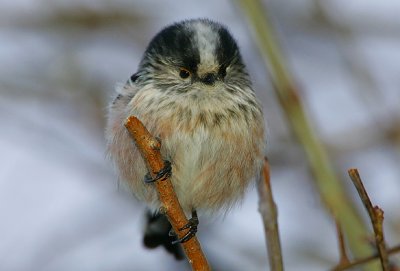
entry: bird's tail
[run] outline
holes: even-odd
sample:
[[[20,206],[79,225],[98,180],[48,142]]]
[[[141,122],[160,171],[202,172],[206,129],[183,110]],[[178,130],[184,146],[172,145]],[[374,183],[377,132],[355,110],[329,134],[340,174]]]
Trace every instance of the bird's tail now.
[[[147,222],[143,241],[145,246],[149,248],[155,248],[161,245],[178,260],[182,260],[184,258],[184,254],[181,246],[179,243],[175,244],[171,244],[174,238],[169,235],[172,227],[165,215],[158,213],[155,214],[147,210],[146,216]]]

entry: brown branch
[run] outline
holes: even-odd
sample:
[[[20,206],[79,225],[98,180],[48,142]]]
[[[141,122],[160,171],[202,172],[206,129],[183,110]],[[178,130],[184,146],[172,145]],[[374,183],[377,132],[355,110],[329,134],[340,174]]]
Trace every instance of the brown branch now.
[[[349,269],[358,265],[364,264],[370,261],[377,259],[381,255],[378,253],[371,255],[371,256],[355,260],[353,262],[343,265],[338,266],[332,269],[332,271],[341,271]],[[395,254],[396,253],[400,252],[400,245],[397,246],[386,250],[387,255]]]
[[[258,183],[259,203],[259,211],[262,216],[267,242],[267,247],[269,259],[270,271],[283,271],[283,265],[281,248],[279,235],[279,231],[277,219],[277,211],[275,203],[273,197],[270,182],[270,175],[269,164],[267,158],[265,158],[262,172],[260,180]]]
[[[384,271],[389,271],[389,267],[388,256],[386,251],[386,247],[384,238],[383,227],[383,221],[384,217],[383,212],[378,206],[373,206],[363,184],[357,169],[349,169],[348,172],[351,179],[358,192],[359,195],[370,217],[373,228],[374,229],[376,245],[381,263],[382,269]]]
[[[160,152],[161,144],[157,139],[153,137],[141,122],[140,120],[133,116],[131,116],[125,121],[125,126],[133,138],[143,158],[152,177],[154,178],[157,172],[158,172],[165,166]],[[180,239],[185,235],[186,231],[179,231],[178,229],[189,223],[179,203],[171,182],[168,178],[164,180],[155,182],[162,208],[176,233]],[[209,266],[206,258],[201,249],[200,244],[195,236],[183,244],[182,245],[189,262],[192,266],[192,270],[211,270]]]

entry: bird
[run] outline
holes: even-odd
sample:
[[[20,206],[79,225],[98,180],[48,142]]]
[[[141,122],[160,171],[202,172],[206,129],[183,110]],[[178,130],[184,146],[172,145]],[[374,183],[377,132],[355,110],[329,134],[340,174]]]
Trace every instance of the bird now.
[[[155,35],[148,45],[136,71],[125,84],[117,88],[108,109],[106,136],[108,154],[113,162],[120,179],[126,183],[136,198],[146,203],[148,207],[147,224],[143,243],[148,247],[163,246],[177,258],[181,258],[178,244],[186,241],[196,234],[199,222],[197,213],[212,215],[229,209],[242,199],[246,190],[259,174],[262,166],[266,144],[264,118],[262,106],[253,89],[250,77],[242,58],[238,44],[226,26],[209,19],[200,18],[185,20],[168,25]],[[147,171],[145,163],[124,125],[129,116],[136,116],[155,137],[162,142],[160,153],[165,161],[165,167],[159,174],[160,178],[169,176],[180,204],[186,215],[193,215],[188,224],[189,232],[185,237],[171,242],[171,226],[165,216],[159,211],[161,206],[153,181]]]

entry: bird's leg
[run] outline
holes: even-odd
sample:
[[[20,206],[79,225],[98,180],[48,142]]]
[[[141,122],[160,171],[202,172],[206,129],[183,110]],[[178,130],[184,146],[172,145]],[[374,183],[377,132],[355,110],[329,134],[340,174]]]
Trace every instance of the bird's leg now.
[[[176,240],[171,243],[173,244],[186,242],[196,235],[198,228],[199,221],[198,216],[196,210],[195,210],[193,211],[192,212],[192,216],[189,220],[187,224],[177,230],[181,231],[186,229],[190,229],[188,231],[183,237]],[[172,230],[172,228],[169,234],[171,236],[176,236],[176,232],[175,234]]]
[[[166,179],[171,176],[172,172],[172,169],[170,161],[166,160],[164,160],[164,166],[160,171],[156,173],[156,175],[154,179],[151,177],[150,173],[147,173],[144,178],[144,182],[147,183],[152,183],[161,180],[161,181]]]

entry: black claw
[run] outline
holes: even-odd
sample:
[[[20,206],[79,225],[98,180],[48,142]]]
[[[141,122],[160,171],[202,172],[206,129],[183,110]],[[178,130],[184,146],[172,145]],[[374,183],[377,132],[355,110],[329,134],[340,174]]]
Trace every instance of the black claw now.
[[[183,237],[171,242],[172,245],[179,243],[184,243],[186,242],[195,236],[197,232],[197,227],[191,227],[189,230]]]
[[[156,175],[154,179],[151,177],[150,173],[147,173],[144,178],[144,182],[147,183],[152,183],[160,180],[161,181],[162,181],[170,177],[172,173],[172,168],[171,164],[168,160],[164,160],[164,166],[160,171],[156,173]]]
[[[189,219],[188,223],[179,229],[177,230],[181,231],[186,229],[190,229],[188,231],[183,237],[176,240],[171,243],[173,244],[182,243],[186,242],[195,236],[198,230],[198,226],[199,222],[198,217],[196,211],[193,211],[192,213],[192,217],[193,218]],[[176,236],[176,234],[171,228],[171,230],[169,233],[170,236]]]

